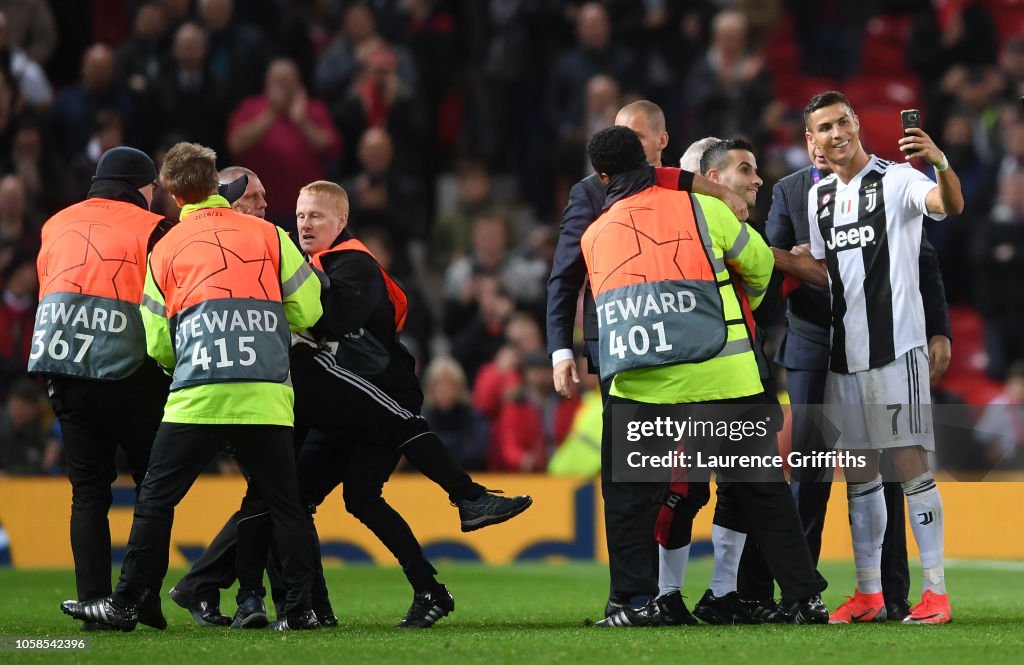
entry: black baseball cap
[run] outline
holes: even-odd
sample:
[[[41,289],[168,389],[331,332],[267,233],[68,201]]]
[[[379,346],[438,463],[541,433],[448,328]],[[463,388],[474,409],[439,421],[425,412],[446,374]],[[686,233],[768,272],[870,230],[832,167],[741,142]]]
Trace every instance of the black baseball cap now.
[[[157,172],[153,161],[148,155],[140,150],[125,146],[120,146],[108,150],[101,156],[97,164],[96,173],[92,180],[117,180],[125,182],[138,189],[157,181]]]
[[[229,204],[233,204],[242,197],[247,187],[248,181],[248,176],[243,173],[240,177],[230,182],[218,185],[218,193],[227,200]]]

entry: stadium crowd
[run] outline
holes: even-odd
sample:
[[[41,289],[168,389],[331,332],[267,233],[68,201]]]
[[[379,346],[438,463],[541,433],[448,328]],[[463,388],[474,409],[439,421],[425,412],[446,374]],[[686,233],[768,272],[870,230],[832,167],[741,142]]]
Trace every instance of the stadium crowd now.
[[[595,474],[598,452],[584,452],[601,430],[596,380],[584,377],[583,399],[563,400],[554,390],[544,336],[546,285],[555,249],[559,220],[571,186],[592,170],[584,152],[588,140],[628,101],[646,97],[664,108],[670,139],[662,158],[674,165],[690,141],[707,136],[746,137],[755,147],[764,183],[753,218],[765,219],[774,181],[806,165],[801,109],[811,93],[835,87],[845,90],[862,116],[868,146],[884,156],[883,138],[899,128],[895,109],[916,106],[963,181],[965,213],[925,228],[938,253],[949,301],[975,309],[984,321],[985,372],[994,380],[1012,379],[999,401],[1020,402],[1024,331],[1020,289],[1005,288],[1024,277],[1024,124],[1017,98],[1024,93],[1024,20],[1019,5],[998,1],[883,0],[829,3],[825,13],[806,0],[503,1],[383,0],[356,3],[339,0],[95,0],[73,3],[27,0],[0,4],[0,474],[62,474],[61,437],[40,383],[26,376],[38,286],[34,269],[42,222],[59,209],[84,198],[101,154],[118,144],[139,147],[160,164],[169,147],[183,139],[214,147],[221,168],[237,163],[257,172],[266,190],[266,217],[295,234],[294,202],[302,185],[322,178],[341,183],[350,194],[353,230],[409,293],[410,309],[402,340],[415,355],[426,399],[424,415],[466,470]],[[174,201],[158,190],[153,210],[176,218]],[[882,73],[900,85],[892,93],[877,85]],[[231,470],[231,460],[221,459],[210,470]],[[564,441],[574,454],[559,460]]]

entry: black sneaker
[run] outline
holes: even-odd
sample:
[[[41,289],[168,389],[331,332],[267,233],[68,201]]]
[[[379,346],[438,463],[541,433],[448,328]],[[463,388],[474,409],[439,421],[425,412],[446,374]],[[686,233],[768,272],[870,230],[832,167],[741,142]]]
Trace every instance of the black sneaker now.
[[[231,625],[232,619],[222,614],[219,609],[219,602],[210,600],[198,600],[174,587],[169,592],[170,598],[178,605],[189,612],[196,624],[202,627],[226,627]]]
[[[88,621],[87,621],[82,623],[81,629],[83,632],[106,631],[112,631],[119,630],[115,627],[110,625]]]
[[[773,614],[778,610],[778,604],[773,598],[755,599],[745,599],[741,597],[739,600],[739,605],[743,610],[746,621],[744,623],[756,624],[760,624],[768,622]]]
[[[658,606],[662,619],[662,623],[669,626],[684,625],[696,625],[698,621],[686,606],[680,591],[676,590],[656,598],[655,601]]]
[[[428,628],[432,626],[440,619],[454,611],[455,607],[454,598],[443,584],[433,591],[416,593],[411,606],[407,613],[396,626],[402,628]]]
[[[775,613],[767,621],[772,623],[807,624],[829,624],[829,611],[822,601],[820,595],[815,595],[787,605],[780,602]]]
[[[273,631],[308,630],[321,628],[321,625],[314,611],[307,610],[299,614],[274,621],[269,624],[269,629]]]
[[[910,614],[911,606],[907,598],[895,600],[886,600],[887,621],[901,621]]]
[[[609,598],[604,611],[604,617],[607,618],[615,614],[624,608],[628,607],[628,603],[615,600]]]
[[[138,620],[138,610],[136,606],[122,607],[114,603],[110,596],[90,601],[81,601],[68,600],[61,603],[61,609],[65,614],[81,621],[107,625],[125,632],[130,632],[136,627]]]
[[[749,623],[748,614],[740,602],[738,593],[734,591],[719,597],[714,595],[711,589],[707,589],[703,596],[694,607],[693,615],[705,623],[716,625],[727,625]]]
[[[269,621],[263,599],[255,593],[251,593],[239,604],[233,619],[230,625],[231,628],[263,628],[267,626]]]
[[[498,496],[496,491],[488,490],[475,500],[461,500],[456,503],[459,510],[462,532],[468,532],[507,521],[526,510],[534,502],[530,496],[516,496],[510,497]]]
[[[660,608],[657,602],[653,598],[640,608],[634,608],[630,606],[624,607],[614,614],[594,624],[595,627],[602,628],[650,627],[664,625]]]
[[[321,626],[325,628],[330,628],[337,627],[339,624],[338,618],[333,611],[332,606],[328,604],[313,609]]]
[[[167,622],[162,612],[161,603],[159,595],[151,590],[147,589],[143,594],[138,605],[138,622],[144,625],[160,630],[165,630],[167,627]]]

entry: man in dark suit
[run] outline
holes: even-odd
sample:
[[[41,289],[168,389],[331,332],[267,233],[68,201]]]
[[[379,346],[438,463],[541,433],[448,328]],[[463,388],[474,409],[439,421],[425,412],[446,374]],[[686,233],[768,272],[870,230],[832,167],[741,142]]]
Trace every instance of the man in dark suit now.
[[[826,287],[803,284],[788,296],[787,329],[775,360],[787,370],[786,386],[790,397],[793,416],[792,443],[794,451],[814,452],[826,446],[810,412],[824,401],[824,388],[829,362],[830,298]],[[771,246],[787,250],[809,243],[808,194],[812,186],[831,171],[823,156],[809,137],[807,144],[811,165],[782,179],[775,185],[767,225],[767,232]],[[886,482],[884,490],[888,519],[883,545],[882,564],[883,589],[889,620],[902,620],[909,611],[909,578],[906,547],[904,498],[900,482]],[[947,370],[951,354],[951,335],[948,309],[936,251],[922,234],[920,258],[920,284],[925,310],[930,370],[933,382]],[[816,564],[821,548],[821,538],[832,479],[822,475],[824,470],[805,469],[794,473],[792,486],[810,548]]]
[[[602,492],[605,504],[605,517],[611,585],[606,617],[627,605],[641,607],[658,593],[658,552],[654,536],[654,526],[663,487],[656,483],[613,483],[611,477],[611,446],[602,444]],[[586,268],[580,244],[581,236],[603,210],[606,192],[597,175],[592,175],[573,186],[562,219],[559,238],[548,286],[547,328],[548,350],[552,357],[554,386],[563,397],[571,398],[571,383],[580,383],[572,350],[574,325],[580,291],[586,282]],[[649,164],[661,166],[661,154],[668,142],[664,114],[658,106],[645,99],[623,107],[616,116],[615,124],[630,127],[640,136]],[[690,172],[663,166],[656,171],[660,186],[706,194],[722,199],[741,220],[747,217],[747,203],[729,189]],[[589,370],[597,374],[597,324],[594,300],[588,287],[584,299],[584,333]],[[608,384],[601,383],[602,396],[607,399]]]

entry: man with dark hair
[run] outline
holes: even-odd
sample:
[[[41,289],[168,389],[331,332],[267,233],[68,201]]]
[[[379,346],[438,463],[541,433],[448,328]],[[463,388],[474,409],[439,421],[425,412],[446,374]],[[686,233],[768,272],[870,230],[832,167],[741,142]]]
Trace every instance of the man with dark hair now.
[[[639,154],[637,137],[622,127],[613,127],[597,133],[587,148],[595,169],[608,188],[605,213],[587,229],[580,242],[599,311],[628,311],[624,299],[644,299],[648,302],[672,301],[683,284],[695,305],[684,311],[675,307],[645,308],[643,315],[603,316],[599,343],[602,378],[610,383],[602,436],[602,449],[613,450],[615,406],[632,407],[641,420],[656,417],[655,405],[732,406],[747,417],[767,402],[737,291],[729,275],[735,274],[752,307],[758,306],[773,272],[768,247],[716,199],[657,187],[654,170]],[[709,500],[708,481],[672,482],[672,490],[653,530],[661,549],[659,595],[641,608],[623,607],[596,625],[606,627],[695,623],[680,595],[695,515]],[[736,484],[738,503],[753,531],[772,547],[767,550],[773,568],[783,581],[783,599],[789,619],[798,623],[823,623],[828,615],[818,596],[826,583],[814,575],[806,550],[786,548],[787,535],[801,533],[795,510],[776,516],[777,504],[748,489],[756,483]],[[613,343],[638,328],[665,335],[657,346],[640,348]],[[673,252],[637,251],[637,247],[661,247],[671,237]]]
[[[867,466],[846,469],[851,528],[857,572],[856,594],[831,614],[831,623],[884,621],[888,615],[881,580],[882,546],[887,520],[879,463],[880,451],[888,451],[914,517],[911,525],[920,550],[924,578],[922,599],[902,621],[908,624],[943,624],[952,620],[943,569],[943,506],[926,454],[935,449],[928,408],[930,401],[926,323],[920,289],[919,255],[923,216],[940,219],[963,210],[964,202],[959,180],[942,152],[921,128],[909,128],[898,144],[908,160],[919,156],[935,168],[936,182],[912,168],[868,155],[860,142],[860,123],[846,97],[832,90],[812,98],[804,111],[808,136],[820,150],[834,172],[813,185],[807,197],[811,253],[793,254],[780,249],[773,250],[780,267],[812,283],[829,286],[832,295],[829,369],[824,390],[826,414],[838,430],[838,448],[859,451]]]
[[[786,369],[786,387],[793,415],[792,437],[793,450],[807,454],[826,449],[819,428],[815,426],[809,410],[823,403],[825,382],[828,370],[830,309],[829,294],[825,287],[804,283],[788,294],[786,331],[775,360]],[[807,148],[810,165],[780,180],[774,187],[771,207],[767,222],[767,232],[771,245],[787,251],[800,247],[809,247],[810,237],[807,209],[807,195],[812,186],[831,173],[831,167],[809,134]],[[903,489],[897,482],[885,482],[883,488],[888,518],[882,549],[882,580],[888,620],[901,621],[909,612],[909,572],[907,562]],[[943,282],[935,249],[922,231],[919,263],[921,296],[924,304],[931,382],[937,381],[949,366],[951,330]],[[831,479],[815,468],[795,471],[792,486],[813,558],[818,560],[828,501],[832,488]]]
[[[181,208],[181,221],[151,251],[140,308],[148,353],[173,377],[147,472],[141,486],[120,580],[113,594],[96,600],[63,602],[60,609],[78,620],[102,623],[124,631],[134,630],[146,590],[159,589],[167,570],[173,511],[206,465],[229,439],[235,446],[236,454],[268,503],[288,588],[284,616],[274,623],[277,630],[320,627],[308,599],[315,567],[313,523],[299,496],[292,445],[293,391],[289,381],[289,330],[305,330],[321,316],[319,280],[283,231],[264,221],[232,211],[227,201],[219,195],[214,150],[196,144],[178,143],[166,154],[159,180]]]
[[[108,515],[112,500],[111,484],[117,477],[115,458],[119,448],[123,449],[138,492],[148,465],[152,445],[170,384],[155,362],[146,356],[146,339],[138,306],[143,302],[147,253],[173,224],[149,210],[158,175],[150,156],[134,148],[116,147],[101,155],[87,199],[55,214],[42,228],[42,243],[37,262],[40,298],[27,370],[47,376],[51,401],[62,430],[68,475],[72,486],[71,539],[79,601],[90,601],[110,595],[111,542]],[[139,600],[139,621],[161,629],[167,625],[160,611],[158,584]],[[83,630],[103,628],[96,621],[86,621]]]
[[[576,183],[571,190],[561,223],[559,237],[548,285],[547,341],[553,367],[554,388],[564,397],[571,398],[573,391],[572,384],[579,382],[572,344],[580,292],[585,289],[583,308],[585,351],[590,372],[597,374],[600,356],[597,346],[597,317],[593,298],[587,285],[587,272],[580,246],[581,236],[602,211],[605,203],[605,188],[596,173]],[[657,591],[657,550],[650,538],[660,498],[657,488],[645,483],[614,483],[611,478],[611,451],[602,449],[602,490],[609,562],[610,590],[605,612],[606,617],[627,605],[642,607]],[[616,116],[615,123],[633,130],[640,141],[647,163],[653,167],[660,186],[692,191],[721,198],[736,215],[745,218],[747,205],[730,190],[689,171],[661,166],[662,153],[669,141],[663,110],[651,101],[641,100],[623,107]],[[607,398],[608,383],[601,382],[602,397]]]

